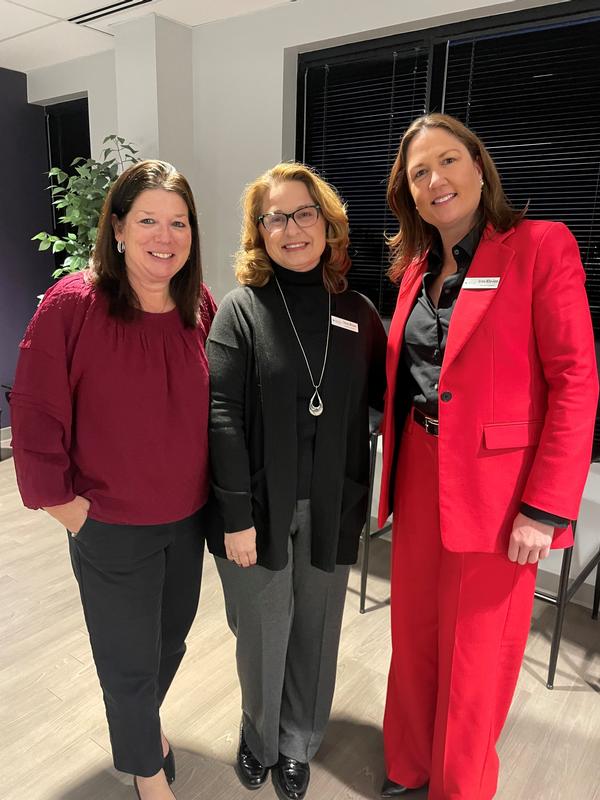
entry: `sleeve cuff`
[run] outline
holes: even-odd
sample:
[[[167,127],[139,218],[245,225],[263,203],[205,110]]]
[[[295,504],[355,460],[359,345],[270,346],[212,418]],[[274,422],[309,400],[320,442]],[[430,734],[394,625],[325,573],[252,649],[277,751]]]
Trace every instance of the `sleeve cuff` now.
[[[521,513],[533,520],[557,528],[566,528],[570,525],[571,520],[542,510],[522,502],[520,508]]]
[[[223,489],[213,484],[215,495],[219,504],[224,521],[225,533],[245,530],[254,526],[252,510],[251,496],[249,492],[234,492]]]

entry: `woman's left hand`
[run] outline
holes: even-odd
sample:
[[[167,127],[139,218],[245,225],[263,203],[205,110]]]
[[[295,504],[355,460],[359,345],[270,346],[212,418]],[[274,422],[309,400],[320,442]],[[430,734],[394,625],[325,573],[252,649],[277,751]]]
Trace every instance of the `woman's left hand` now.
[[[254,566],[257,561],[256,538],[256,529],[253,527],[248,529],[236,532],[229,532],[225,533],[225,547],[227,559],[244,568]]]
[[[548,557],[553,539],[554,530],[552,526],[539,522],[519,513],[515,519],[509,543],[508,554],[509,560],[523,565],[528,563],[532,564]]]

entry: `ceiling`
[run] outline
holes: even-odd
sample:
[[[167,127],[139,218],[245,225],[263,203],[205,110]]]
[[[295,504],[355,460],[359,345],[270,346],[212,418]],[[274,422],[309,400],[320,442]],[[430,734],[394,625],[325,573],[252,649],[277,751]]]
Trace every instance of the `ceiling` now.
[[[190,27],[213,21],[255,12],[267,8],[284,5],[295,0],[121,0],[9,0],[0,0],[0,67],[23,72],[111,49],[114,41],[114,26],[122,22],[154,13]],[[93,19],[97,14],[104,15]]]

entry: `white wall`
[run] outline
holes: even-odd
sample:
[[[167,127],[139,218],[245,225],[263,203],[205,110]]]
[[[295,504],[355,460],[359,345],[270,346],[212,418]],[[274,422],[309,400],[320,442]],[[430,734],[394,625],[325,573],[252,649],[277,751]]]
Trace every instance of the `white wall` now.
[[[293,4],[242,17],[201,26],[194,30],[194,93],[196,172],[194,181],[201,218],[203,262],[207,280],[218,300],[235,284],[230,259],[238,246],[239,224],[239,198],[244,185],[277,161],[294,156],[297,54],[302,52],[435,26],[550,3],[520,2],[499,4],[480,0],[423,0],[417,4],[385,0],[300,0]],[[600,486],[597,475],[586,489],[573,565],[574,574],[600,542]],[[541,571],[539,584],[554,589],[560,566],[560,554],[554,553]],[[576,599],[591,604],[591,577]]]
[[[244,184],[281,159],[294,156],[297,53],[301,52],[469,19],[549,3],[531,2],[496,3],[492,0],[425,0],[413,3],[388,0],[299,0],[299,2],[253,14],[200,26],[194,30],[195,149],[197,156],[195,183],[201,214],[204,262],[208,281],[218,298],[232,288],[231,255],[237,247],[239,227],[238,202]]]
[[[32,71],[27,75],[28,99],[30,103],[45,105],[87,95],[89,107],[91,152],[93,157],[99,157],[102,150],[102,141],[105,136],[118,132],[117,109],[117,94],[114,51],[110,51]]]
[[[160,157],[176,165],[178,169],[192,182],[195,171],[194,138],[193,133],[194,118],[193,109],[194,104],[193,91],[193,30],[163,18],[157,18],[157,92],[160,111],[159,124]]]
[[[115,36],[116,99],[119,129],[119,134],[129,141],[133,141],[144,158],[159,158],[159,114],[157,94],[157,65],[156,17],[150,14],[140,19],[134,19],[114,26]]]

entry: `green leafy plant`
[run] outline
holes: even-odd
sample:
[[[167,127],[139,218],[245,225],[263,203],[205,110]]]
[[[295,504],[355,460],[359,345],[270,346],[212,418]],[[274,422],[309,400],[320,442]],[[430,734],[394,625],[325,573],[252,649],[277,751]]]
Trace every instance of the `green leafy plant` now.
[[[55,278],[83,269],[87,266],[96,238],[99,217],[105,197],[111,185],[125,168],[139,160],[137,150],[123,138],[115,135],[109,135],[102,142],[107,146],[103,151],[101,161],[79,157],[72,162],[74,172],[70,175],[55,166],[48,173],[52,183],[48,188],[52,194],[52,204],[59,211],[58,222],[62,223],[64,230],[56,234],[40,232],[31,239],[39,242],[39,251],[51,250],[55,254],[64,253],[64,259],[51,275]]]

